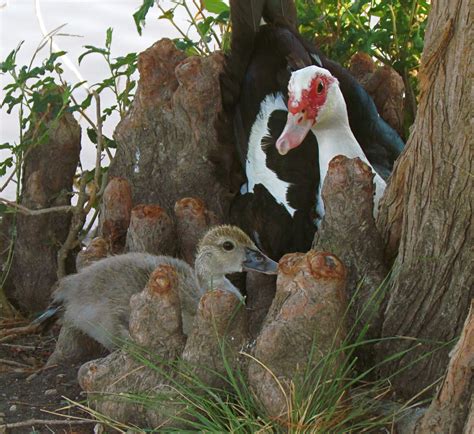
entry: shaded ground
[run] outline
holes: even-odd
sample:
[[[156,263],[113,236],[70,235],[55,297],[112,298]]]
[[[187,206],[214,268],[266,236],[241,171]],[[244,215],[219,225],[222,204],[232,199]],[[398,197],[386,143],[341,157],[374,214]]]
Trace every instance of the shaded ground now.
[[[77,381],[77,371],[80,365],[59,366],[57,365],[47,369],[42,369],[47,359],[54,349],[59,328],[57,326],[43,336],[37,334],[18,337],[8,342],[0,342],[0,433],[93,433],[94,424],[72,425],[66,421],[62,424],[49,425],[36,423],[5,430],[1,425],[23,422],[35,419],[60,421],[62,417],[58,415],[49,414],[45,411],[56,411],[61,408],[69,406],[66,397],[75,401],[80,401],[84,399]],[[62,414],[80,417],[88,416],[73,407],[61,411]]]

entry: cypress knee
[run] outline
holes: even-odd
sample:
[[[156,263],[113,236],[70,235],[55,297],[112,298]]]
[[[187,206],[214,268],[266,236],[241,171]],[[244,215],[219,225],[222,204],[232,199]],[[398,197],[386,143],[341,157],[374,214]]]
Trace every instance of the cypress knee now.
[[[109,245],[109,249],[112,254],[122,253],[124,249],[125,245],[127,231],[130,221],[132,205],[132,194],[130,186],[127,180],[123,178],[113,177],[109,182],[104,192],[102,201],[101,234],[107,241]]]
[[[157,205],[145,205],[141,204],[133,208],[126,238],[126,251],[145,252],[157,255],[168,255],[173,256],[177,251],[176,234],[174,223],[164,209]]]
[[[333,350],[339,347],[345,338],[344,316],[347,306],[345,293],[346,269],[339,259],[330,253],[310,251],[305,254],[298,253],[285,255],[280,261],[276,295],[255,346],[254,356],[261,363],[251,360],[248,372],[250,385],[271,416],[278,417],[287,412],[287,400],[280,387],[281,384],[288,397],[290,384],[308,367],[308,362],[312,367]],[[340,361],[335,358],[333,370]],[[328,368],[328,378],[332,370]]]
[[[191,265],[193,265],[197,244],[209,227],[219,223],[216,215],[212,212],[208,210],[204,202],[198,198],[189,197],[178,200],[175,204],[174,209],[177,221],[177,231],[180,255],[183,259]]]

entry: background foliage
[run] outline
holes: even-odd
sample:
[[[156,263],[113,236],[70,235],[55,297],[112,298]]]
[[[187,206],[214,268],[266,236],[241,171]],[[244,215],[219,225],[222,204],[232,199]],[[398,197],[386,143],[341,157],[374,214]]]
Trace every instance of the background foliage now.
[[[104,47],[85,46],[85,51],[78,59],[78,65],[87,56],[99,56],[108,66],[109,75],[88,88],[88,95],[80,101],[76,97],[78,88],[87,85],[83,82],[67,83],[63,78],[62,58],[68,53],[49,50],[49,56],[40,63],[37,58],[39,51],[50,42],[60,28],[47,35],[33,55],[28,65],[18,65],[16,60],[21,44],[13,50],[0,64],[0,72],[10,77],[9,84],[3,89],[1,109],[9,113],[17,109],[20,134],[14,143],[0,143],[0,149],[8,152],[0,163],[0,177],[5,177],[0,186],[0,196],[9,183],[15,183],[16,193],[15,202],[0,198],[0,216],[6,212],[19,212],[14,203],[19,203],[21,188],[22,163],[29,150],[47,141],[48,130],[66,110],[87,121],[87,134],[98,150],[97,166],[93,172],[83,171],[79,165],[77,178],[96,183],[106,168],[101,167],[102,153],[112,159],[115,142],[102,134],[102,126],[113,112],[118,112],[121,118],[125,115],[133,100],[135,85],[134,75],[137,67],[137,53],[131,53],[115,58],[111,58],[112,28],[107,29]],[[407,123],[412,124],[416,111],[417,75],[422,49],[429,4],[426,0],[338,0],[333,2],[320,0],[296,0],[299,22],[299,30],[305,38],[312,41],[333,59],[346,66],[353,54],[359,51],[367,52],[381,63],[392,66],[403,77],[406,88]],[[181,35],[174,40],[177,47],[190,55],[206,55],[217,49],[229,50],[230,12],[227,2],[220,0],[171,0],[165,3],[152,0],[143,0],[142,4],[133,16],[139,34],[152,7],[160,10],[160,19],[170,22]],[[116,102],[109,107],[100,107],[100,94],[105,91],[113,93]],[[87,108],[95,104],[98,113],[95,120],[86,114]],[[92,225],[90,224],[77,235],[79,240],[83,238]],[[186,17],[186,24],[176,20],[177,12]],[[100,198],[96,198],[93,206],[96,218]],[[8,269],[8,265],[3,271],[2,282]],[[8,257],[11,258],[12,238]]]
[[[417,76],[423,45],[425,28],[430,5],[428,0],[339,0],[335,1],[319,0],[295,0],[298,14],[300,33],[307,39],[314,42],[327,56],[347,67],[351,56],[360,51],[367,53],[376,59],[379,63],[393,67],[402,77],[406,88],[406,122],[408,126],[413,123],[416,112],[416,99],[418,92]],[[172,7],[165,9],[153,0],[144,0],[142,6],[133,16],[139,32],[144,24],[147,13],[155,4],[161,11],[160,19],[168,20],[180,31],[181,37],[174,40],[175,44],[189,54],[207,54],[214,48],[229,49],[229,7],[223,0],[172,0]],[[183,9],[188,19],[188,27],[184,30],[177,25],[174,18],[177,9]],[[197,33],[198,38],[193,37],[193,29]],[[194,9],[190,10],[189,3]]]
[[[423,45],[425,30],[430,4],[425,0],[360,0],[356,1],[340,0],[333,2],[321,0],[296,0],[298,15],[300,24],[299,29],[303,36],[312,41],[331,58],[346,66],[352,55],[359,51],[365,52],[377,59],[380,63],[393,67],[403,78],[406,89],[410,123],[413,122],[416,111],[417,77]]]

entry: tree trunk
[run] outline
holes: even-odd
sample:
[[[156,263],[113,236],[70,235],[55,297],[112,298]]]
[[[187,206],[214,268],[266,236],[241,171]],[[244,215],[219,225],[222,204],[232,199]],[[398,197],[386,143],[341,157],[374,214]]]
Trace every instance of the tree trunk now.
[[[377,68],[374,61],[371,56],[363,52],[359,52],[352,56],[349,69],[351,73],[364,88],[374,101],[378,112],[383,119],[402,137],[404,137],[404,102],[405,86],[402,77],[391,67],[387,65]]]
[[[312,249],[319,251],[328,251],[338,256],[344,264],[347,270],[347,293],[349,298],[356,297],[350,308],[350,318],[353,323],[358,322],[354,329],[356,337],[367,322],[371,324],[370,337],[378,337],[381,326],[378,305],[383,297],[383,289],[379,288],[389,271],[384,263],[382,241],[376,228],[373,216],[373,201],[374,193],[373,174],[369,167],[358,158],[350,159],[344,156],[337,156],[331,160],[322,189],[322,195],[325,205],[325,214],[319,229],[314,238]],[[368,348],[363,348],[365,362]]]
[[[7,295],[15,299],[19,306],[27,312],[37,312],[47,306],[53,286],[57,279],[57,253],[67,237],[71,220],[71,213],[55,212],[39,215],[29,215],[17,214],[15,226],[9,228],[17,233],[14,254],[8,281],[12,285],[6,288]],[[70,204],[73,178],[79,160],[81,133],[80,126],[71,114],[66,113],[59,120],[49,121],[49,137],[46,142],[31,148],[25,159],[23,170],[21,199],[20,204],[30,209],[41,209]],[[70,268],[75,268],[72,263]]]
[[[207,57],[188,57],[168,39],[163,39],[140,54],[138,64],[140,78],[132,108],[116,127],[117,152],[110,168],[111,175],[127,178],[131,186],[134,204],[159,203],[171,217],[175,202],[183,197],[194,196],[200,197],[221,221],[226,214],[230,199],[226,187],[217,182],[214,172],[214,165],[210,160],[213,154],[221,152],[213,125],[220,110],[219,86],[218,77],[222,67],[223,56],[219,53],[214,53]]]
[[[416,433],[437,433],[441,434],[472,433],[474,429],[473,419],[474,389],[474,302],[473,301],[460,338],[452,354],[448,369],[442,385],[422,420]]]
[[[473,158],[470,151],[471,133],[469,126],[471,107],[470,61],[472,57],[471,38],[469,31],[469,0],[434,2],[430,13],[420,74],[420,103],[413,131],[405,149],[398,161],[381,205],[378,221],[386,246],[388,257],[398,256],[395,262],[395,280],[390,292],[381,334],[386,337],[401,336],[436,341],[449,341],[459,335],[474,293],[473,276],[467,264],[471,263],[472,217],[473,200],[472,191]],[[407,368],[393,380],[394,390],[406,396],[419,392],[441,376],[448,362],[449,347],[445,347],[432,356],[425,357],[412,366],[415,360],[438,346],[425,341],[414,350],[393,362],[383,366],[382,374],[387,375],[403,367]],[[413,346],[413,340],[388,340],[379,347],[380,358]]]

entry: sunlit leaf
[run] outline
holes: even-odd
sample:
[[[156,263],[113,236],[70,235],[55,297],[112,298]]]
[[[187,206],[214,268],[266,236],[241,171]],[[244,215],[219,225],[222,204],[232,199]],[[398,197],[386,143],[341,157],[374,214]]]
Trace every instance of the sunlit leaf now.
[[[172,21],[174,17],[174,11],[172,9],[165,11],[160,17],[159,15],[159,19],[166,19]]]
[[[209,12],[217,14],[219,14],[226,11],[229,11],[229,6],[221,0],[203,0],[203,4],[205,9]]]

